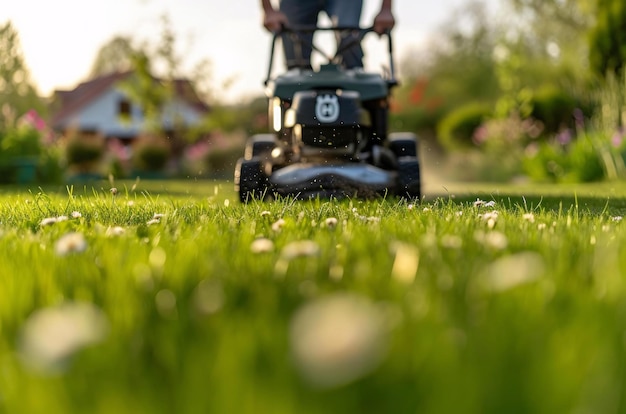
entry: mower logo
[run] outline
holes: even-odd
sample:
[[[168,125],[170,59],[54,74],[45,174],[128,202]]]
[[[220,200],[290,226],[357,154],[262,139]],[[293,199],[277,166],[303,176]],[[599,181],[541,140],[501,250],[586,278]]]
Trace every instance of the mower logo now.
[[[323,123],[330,123],[334,122],[339,118],[340,108],[337,96],[333,95],[318,95],[316,101],[315,114],[318,120]]]

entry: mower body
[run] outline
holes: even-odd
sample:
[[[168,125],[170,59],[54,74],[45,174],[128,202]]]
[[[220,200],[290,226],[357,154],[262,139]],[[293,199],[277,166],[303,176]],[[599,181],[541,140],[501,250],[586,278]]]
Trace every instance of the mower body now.
[[[391,69],[391,76],[366,72],[362,69],[345,69],[334,57],[317,68],[296,68],[271,78],[271,58],[266,87],[270,133],[251,136],[248,140],[243,157],[238,161],[235,171],[235,188],[242,202],[248,202],[255,199],[270,199],[279,196],[303,199],[319,197],[348,197],[367,198],[379,196],[399,196],[405,198],[421,198],[421,186],[417,137],[410,133],[387,133],[387,122],[390,91],[396,83]],[[390,63],[391,61],[391,39],[389,35]],[[371,30],[353,29],[366,33]]]

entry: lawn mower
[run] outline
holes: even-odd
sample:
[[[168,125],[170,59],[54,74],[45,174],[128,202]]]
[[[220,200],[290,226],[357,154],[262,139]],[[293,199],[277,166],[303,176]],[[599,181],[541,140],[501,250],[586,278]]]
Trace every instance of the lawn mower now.
[[[267,77],[265,82],[271,133],[254,135],[248,138],[243,157],[238,160],[234,174],[235,189],[242,203],[279,197],[292,197],[297,199],[326,198],[365,198],[394,196],[409,199],[421,199],[420,164],[418,154],[418,139],[414,133],[388,133],[387,129],[390,92],[397,83],[394,72],[392,40],[389,31],[384,36],[388,38],[389,67],[379,73],[369,73],[361,68],[347,69],[341,64],[341,53],[373,32],[373,28],[337,27],[301,27],[284,29],[273,36]],[[272,78],[272,69],[277,39],[287,35],[301,43],[306,42],[312,51],[322,56],[322,63],[315,70],[309,65],[293,68]],[[312,41],[315,31],[333,31],[338,36],[352,36],[353,42],[343,42],[332,57],[320,48]]]

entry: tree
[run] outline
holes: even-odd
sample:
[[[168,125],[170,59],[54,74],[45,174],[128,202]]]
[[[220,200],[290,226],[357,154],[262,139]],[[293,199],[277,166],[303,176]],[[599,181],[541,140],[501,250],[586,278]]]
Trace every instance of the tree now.
[[[90,76],[95,77],[114,72],[122,72],[132,69],[134,56],[141,52],[134,47],[131,37],[121,35],[117,35],[101,47],[92,65]]]
[[[532,54],[537,59],[545,63],[539,70],[545,77],[545,69],[552,73],[557,73],[557,77],[565,76],[570,80],[577,81],[584,80],[588,74],[588,44],[586,38],[593,23],[593,5],[596,0],[507,0],[512,17],[507,24],[511,26],[515,37],[528,53]]]
[[[481,2],[471,2],[470,4],[454,13],[436,34],[426,50],[419,50],[409,54],[399,65],[403,76],[402,86],[395,92],[395,102],[391,128],[417,130],[424,136],[432,135],[440,119],[448,112],[460,106],[474,102],[495,102],[500,94],[500,89],[496,76],[496,66],[493,59],[493,50],[499,37],[499,28],[490,17],[487,10]]]
[[[621,0],[598,0],[596,11],[596,20],[593,28],[590,33],[590,59],[591,67],[595,72],[601,76],[605,76],[610,72],[616,75],[620,75],[625,66],[626,56],[626,4]]]
[[[176,130],[167,132],[172,139],[174,152],[180,151],[187,141],[192,141],[214,130],[231,132],[235,129],[246,128],[250,125],[256,125],[258,108],[249,113],[239,108],[219,103],[223,93],[231,86],[232,78],[219,85],[214,84],[213,67],[210,59],[203,59],[190,66],[190,69],[184,69],[178,42],[178,36],[172,27],[169,17],[165,14],[161,19],[161,33],[157,40],[142,40],[123,35],[117,35],[101,47],[92,66],[91,75],[95,76],[116,71],[132,70],[134,74],[121,85],[129,98],[143,109],[146,120],[145,129],[151,132],[162,132],[162,124],[164,103],[173,97],[175,80],[182,78],[189,79],[194,86],[194,90],[204,102],[210,103],[211,111],[207,118],[198,126],[188,131]]]
[[[498,38],[498,27],[493,24],[483,3],[475,1],[454,13],[444,25],[426,52],[411,54],[402,64],[402,70],[409,79],[429,78],[430,88],[437,89],[440,96],[449,96],[451,101],[462,103],[471,100],[489,100],[498,94],[498,87],[493,82],[494,76],[493,49]]]
[[[498,113],[503,116],[515,111],[525,118],[533,112],[533,102],[538,92],[549,87],[559,91],[579,101],[587,99],[586,89],[589,83],[588,45],[585,39],[592,20],[589,12],[591,5],[590,0],[506,0],[504,11],[509,18],[505,22],[507,29],[498,43],[495,55],[498,61],[498,78],[504,93],[498,107]]]
[[[131,57],[131,65],[133,72],[132,76],[122,82],[122,88],[129,98],[141,108],[143,112],[145,123],[144,128],[146,132],[159,133],[163,126],[161,122],[163,116],[162,112],[165,103],[173,97],[172,91],[167,83],[154,77],[151,60],[147,55],[141,52],[138,52]]]
[[[30,77],[30,73],[23,57],[18,33],[9,20],[4,25],[0,25],[0,130],[5,129],[16,119],[32,109],[41,114],[45,111],[45,107]]]
[[[199,83],[204,80],[201,68],[211,68],[205,61],[190,74],[184,74],[181,70],[180,62],[182,61],[177,51],[177,37],[175,32],[172,28],[168,16],[164,15],[161,19],[162,28],[158,41],[154,43],[143,42],[139,48],[132,48],[130,39],[124,38],[116,40],[110,44],[115,51],[114,46],[122,46],[121,51],[131,52],[129,58],[130,67],[134,74],[122,82],[122,87],[130,99],[143,109],[145,123],[144,130],[153,135],[166,136],[175,161],[179,160],[183,153],[185,147],[200,136],[206,135],[209,131],[196,128],[189,130],[185,125],[178,110],[173,106],[166,103],[174,101],[177,93],[176,86],[178,80],[184,78],[189,79],[192,84]],[[168,126],[163,124],[164,118],[169,120]]]

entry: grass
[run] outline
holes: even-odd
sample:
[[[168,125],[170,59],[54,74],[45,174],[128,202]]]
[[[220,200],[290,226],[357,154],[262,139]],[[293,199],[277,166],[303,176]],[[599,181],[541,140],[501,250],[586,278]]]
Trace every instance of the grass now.
[[[617,184],[561,187],[500,187],[467,184],[427,190],[428,198],[418,205],[395,200],[353,200],[238,204],[229,183],[185,182],[117,182],[118,195],[112,195],[109,183],[77,188],[2,188],[0,201],[0,413],[309,413],[348,412],[499,413],[624,412],[626,299],[626,232],[621,218],[626,210],[626,186]]]

